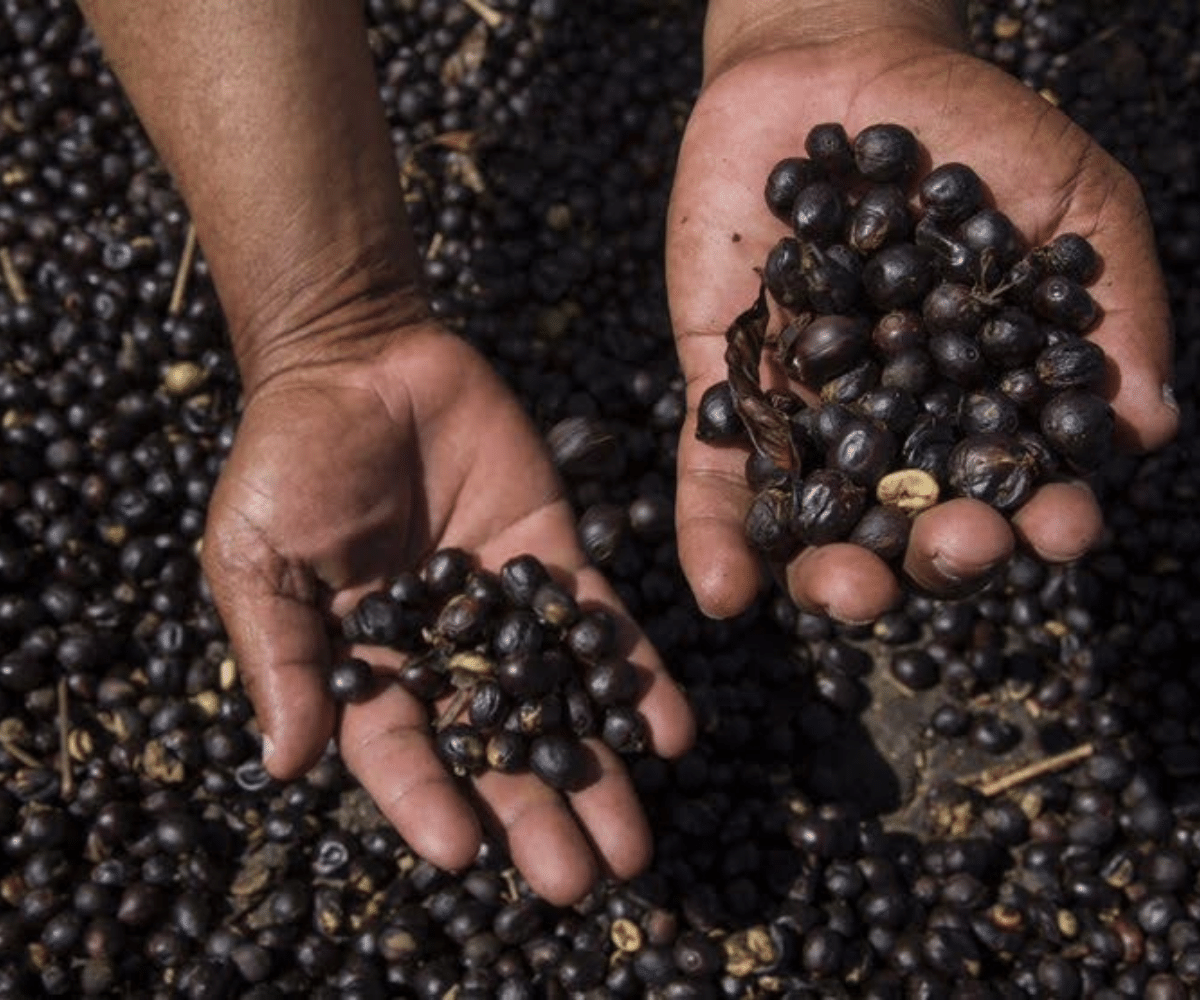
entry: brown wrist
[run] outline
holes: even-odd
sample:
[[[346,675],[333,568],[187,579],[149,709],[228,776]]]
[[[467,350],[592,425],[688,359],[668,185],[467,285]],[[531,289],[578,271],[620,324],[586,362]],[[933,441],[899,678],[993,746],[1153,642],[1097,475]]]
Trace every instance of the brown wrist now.
[[[385,243],[345,256],[330,253],[326,259],[305,262],[275,289],[269,289],[258,299],[255,310],[231,325],[231,335],[246,397],[252,396],[276,378],[299,369],[341,364],[368,362],[409,331],[431,321],[427,299],[412,267],[397,263],[409,255],[398,256]]]
[[[880,31],[904,33],[944,47],[965,48],[968,42],[965,4],[959,0],[711,0],[706,19],[704,39],[704,75],[706,84],[726,69],[749,57],[783,49],[839,43]]]

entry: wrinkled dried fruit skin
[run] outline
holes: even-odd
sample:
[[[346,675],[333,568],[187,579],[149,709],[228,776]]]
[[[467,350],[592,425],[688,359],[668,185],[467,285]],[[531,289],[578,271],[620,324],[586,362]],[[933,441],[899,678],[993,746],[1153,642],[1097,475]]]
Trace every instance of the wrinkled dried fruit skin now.
[[[855,419],[846,426],[838,437],[830,446],[826,456],[826,467],[838,470],[863,487],[872,488],[891,467],[898,450],[897,438],[884,427],[869,420]]]
[[[854,169],[854,151],[844,126],[840,123],[821,123],[810,129],[805,141],[805,150],[809,158],[831,176],[840,176],[848,173]]]
[[[807,305],[807,293],[800,244],[794,237],[785,237],[778,242],[768,254],[763,266],[763,280],[769,292],[778,304],[793,312],[800,312]]]
[[[1103,381],[1106,369],[1106,357],[1103,349],[1091,341],[1079,338],[1047,348],[1039,354],[1035,363],[1036,374],[1043,385],[1051,389],[1097,389]]]
[[[982,388],[968,393],[963,396],[959,409],[959,425],[961,432],[967,435],[990,433],[1014,434],[1018,430],[1020,419],[1020,412],[1016,404],[999,390]]]
[[[697,439],[710,444],[728,444],[741,443],[746,440],[746,432],[742,420],[737,411],[728,382],[718,382],[704,391],[699,404],[696,433]]]
[[[870,338],[870,327],[862,317],[827,315],[816,318],[805,326],[792,325],[780,336],[785,368],[800,383],[814,389],[831,379],[850,370],[865,358]]]
[[[951,452],[948,465],[948,483],[953,494],[979,500],[1005,513],[1015,511],[1030,497],[1035,485],[1036,466],[1013,436],[1001,434],[979,434],[965,439],[957,444]]]
[[[887,245],[908,239],[912,230],[912,221],[908,207],[908,200],[902,188],[893,184],[873,185],[860,199],[850,213],[847,235],[847,244],[860,254],[872,254]]]
[[[812,473],[804,479],[797,493],[795,509],[793,513],[793,529],[806,544],[819,545],[842,540],[847,537],[861,516],[866,504],[866,490],[852,481],[847,475],[832,469],[821,469]]]
[[[765,200],[772,213],[785,222],[791,222],[792,206],[797,195],[803,187],[823,178],[824,172],[819,165],[806,157],[793,157],[779,161],[767,177],[764,193]]]
[[[1099,314],[1098,308],[1088,292],[1082,286],[1068,278],[1058,275],[1053,275],[1043,280],[1034,291],[1032,302],[1037,313],[1051,323],[1079,333],[1086,332],[1096,321]]]
[[[845,227],[847,215],[847,207],[844,195],[838,187],[826,181],[818,181],[804,187],[797,195],[792,206],[791,223],[796,236],[802,241],[810,241],[823,246],[837,241],[841,236]]]
[[[1098,467],[1112,452],[1115,421],[1111,406],[1102,398],[1084,390],[1070,389],[1057,394],[1044,404],[1040,416],[1040,428],[1044,437],[1052,448],[1062,454],[1073,467],[1081,471],[1091,471]]]
[[[884,248],[869,259],[863,270],[862,281],[864,289],[877,309],[886,311],[910,307],[919,303],[929,290],[935,280],[932,251],[911,243],[897,243]]]
[[[853,144],[856,165],[860,174],[869,180],[881,183],[904,183],[915,173],[919,154],[918,143],[912,132],[903,126],[889,123],[870,126],[860,131],[856,137]]]
[[[902,558],[906,550],[912,522],[909,516],[896,506],[875,505],[867,510],[849,535],[848,540],[873,552],[886,562],[896,562]]]
[[[918,192],[921,205],[927,217],[938,223],[952,225],[962,221],[976,211],[983,198],[982,182],[973,169],[961,163],[948,163],[937,166],[921,180]]]
[[[793,496],[790,483],[782,487],[768,487],[757,493],[751,502],[745,518],[745,534],[750,546],[770,560],[785,561],[795,554],[799,544],[792,525]]]
[[[1044,273],[1063,276],[1081,285],[1088,285],[1099,275],[1100,259],[1094,248],[1086,238],[1074,233],[1065,233],[1056,237],[1047,244],[1034,250],[1031,255]]]
[[[980,329],[978,337],[981,350],[991,364],[1005,368],[1015,368],[1031,363],[1045,344],[1045,334],[1043,329],[1032,316],[1022,310],[1007,308],[987,320]]]

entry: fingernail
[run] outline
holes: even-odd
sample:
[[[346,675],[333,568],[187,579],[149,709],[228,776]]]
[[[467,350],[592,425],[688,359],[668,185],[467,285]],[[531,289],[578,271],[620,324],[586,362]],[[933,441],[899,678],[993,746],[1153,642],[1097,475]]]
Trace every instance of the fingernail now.
[[[1179,407],[1173,387],[1169,384],[1163,384],[1161,391],[1161,397],[1163,404],[1177,414],[1180,412]]]
[[[262,761],[265,763],[274,751],[274,744],[272,739],[265,734],[262,738]]]
[[[938,574],[942,581],[948,584],[958,584],[962,582],[962,576],[959,570],[951,561],[947,560],[940,554],[935,554],[930,561],[933,568]]]

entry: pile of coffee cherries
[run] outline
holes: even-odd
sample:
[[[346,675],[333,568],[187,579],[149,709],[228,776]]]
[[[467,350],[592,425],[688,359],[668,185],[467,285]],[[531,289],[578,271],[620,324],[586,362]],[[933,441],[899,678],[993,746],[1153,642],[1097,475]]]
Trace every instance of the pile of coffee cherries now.
[[[894,563],[904,554],[912,517],[947,497],[971,497],[1008,515],[1024,504],[1038,485],[1057,475],[1090,473],[1110,452],[1115,420],[1100,391],[1108,363],[1102,348],[1084,336],[1098,321],[1099,309],[1085,287],[1099,274],[1100,258],[1084,237],[1067,233],[1029,252],[1012,220],[985,202],[984,183],[968,165],[942,163],[914,185],[921,148],[912,132],[899,124],[872,124],[851,140],[840,123],[816,125],[806,137],[805,155],[784,159],[773,168],[764,187],[767,207],[794,230],[773,246],[761,268],[762,288],[757,302],[734,321],[727,334],[729,378],[708,388],[700,402],[696,437],[711,444],[752,444],[745,477],[755,493],[746,518],[747,541],[769,559],[788,559],[802,546],[849,540]],[[759,374],[764,356],[806,393],[764,388]]]
[[[635,707],[643,688],[642,671],[620,655],[617,621],[607,609],[582,607],[534,555],[512,557],[496,574],[478,567],[471,556],[456,547],[436,551],[418,572],[403,572],[384,589],[366,594],[341,623],[346,642],[391,648],[406,655],[396,679],[408,692],[434,708],[437,754],[457,776],[476,775],[490,768],[507,774],[528,770],[553,787],[571,791],[587,785],[597,773],[596,762],[584,741],[595,736],[620,753],[636,753],[645,748],[645,723]],[[328,680],[330,694],[342,701],[359,701],[372,695],[379,675],[363,657],[349,657],[334,665]]]

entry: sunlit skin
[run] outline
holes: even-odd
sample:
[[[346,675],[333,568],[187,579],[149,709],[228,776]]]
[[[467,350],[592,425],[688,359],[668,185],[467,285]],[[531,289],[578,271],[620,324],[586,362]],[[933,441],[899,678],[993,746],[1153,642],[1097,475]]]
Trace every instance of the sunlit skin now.
[[[772,166],[786,156],[803,155],[805,135],[818,122],[842,122],[851,136],[868,124],[896,121],[914,130],[927,154],[921,172],[943,162],[967,162],[983,178],[991,201],[1010,216],[1032,247],[1068,231],[1089,238],[1106,263],[1091,292],[1103,310],[1103,320],[1090,334],[1111,359],[1105,393],[1115,409],[1120,443],[1135,450],[1159,447],[1174,435],[1179,415],[1162,397],[1171,376],[1171,334],[1166,294],[1141,193],[1130,175],[1050,103],[996,68],[932,37],[913,30],[879,30],[816,46],[782,46],[776,36],[763,56],[751,44],[710,74],[686,130],[669,214],[667,261],[672,320],[688,389],[689,414],[679,446],[677,520],[681,562],[703,610],[717,618],[736,614],[751,603],[765,581],[758,559],[744,544],[742,522],[751,495],[743,482],[744,450],[709,446],[694,439],[695,407],[704,388],[725,377],[724,332],[734,317],[753,301],[760,283],[755,269],[787,228],[766,209],[762,188]],[[901,575],[933,593],[962,593],[1004,562],[1019,542],[1053,563],[1074,560],[1096,544],[1103,532],[1102,513],[1086,483],[1075,481],[1044,485],[1009,521],[979,501],[959,498],[940,504],[916,518]],[[849,622],[868,622],[900,600],[903,582],[875,555],[848,544],[803,551],[786,567],[786,582],[796,602]]]

